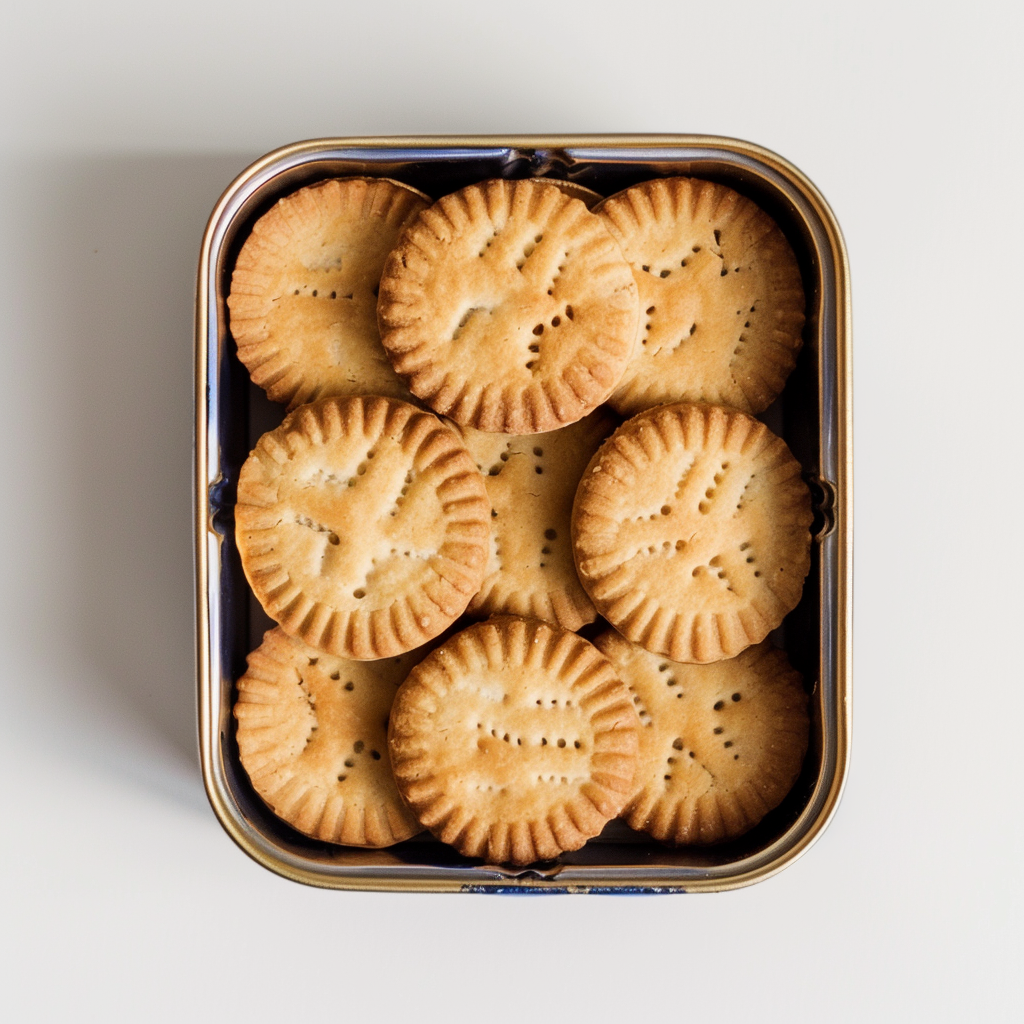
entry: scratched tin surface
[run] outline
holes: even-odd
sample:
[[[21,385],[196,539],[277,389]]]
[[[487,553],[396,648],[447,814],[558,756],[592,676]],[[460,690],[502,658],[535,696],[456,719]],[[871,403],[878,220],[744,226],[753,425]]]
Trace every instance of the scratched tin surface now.
[[[803,853],[827,825],[839,801],[849,759],[851,639],[850,306],[848,261],[838,225],[818,191],[796,168],[767,150],[735,140],[685,135],[663,136],[359,139],[325,139],[288,146],[260,159],[232,183],[213,211],[203,242],[196,290],[195,509],[198,707],[202,772],[213,809],[230,836],[259,863],[295,881],[332,888],[515,893],[664,893],[735,888],[769,877]],[[773,637],[803,674],[811,699],[811,740],[802,774],[786,800],[753,830],[737,840],[710,847],[668,848],[615,821],[581,850],[521,870],[472,862],[426,835],[380,851],[340,847],[306,838],[275,817],[253,791],[239,763],[233,728],[234,681],[245,671],[245,657],[271,625],[247,587],[233,540],[233,509],[238,470],[259,436],[282,420],[284,408],[268,401],[237,359],[227,326],[226,301],[234,259],[253,221],[284,194],[322,178],[356,174],[386,176],[410,183],[434,198],[489,177],[545,177],[575,182],[605,196],[649,178],[681,173],[718,181],[746,194],[771,214],[786,234],[800,262],[808,304],[803,351],[781,398],[760,417],[784,437],[803,467],[816,504],[811,568],[801,602]]]

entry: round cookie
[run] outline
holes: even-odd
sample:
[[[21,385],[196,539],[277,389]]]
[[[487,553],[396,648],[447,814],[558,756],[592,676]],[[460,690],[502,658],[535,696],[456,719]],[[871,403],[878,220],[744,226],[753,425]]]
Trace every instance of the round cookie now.
[[[622,816],[632,828],[646,832],[661,841],[678,844],[711,843],[734,838],[749,830],[784,799],[799,775],[808,744],[809,724],[807,701],[800,674],[791,667],[784,652],[765,642],[744,651],[738,657],[708,665],[681,664],[650,653],[609,630],[594,641],[632,692],[640,716],[639,759],[633,794]]]
[[[383,345],[394,366],[416,396],[459,423],[483,430],[525,434],[547,431],[577,421],[606,399],[618,382],[634,347],[639,309],[633,275],[603,221],[551,183],[495,180],[468,187],[443,198],[419,215],[388,258],[381,281],[378,314]]]
[[[431,202],[423,193],[388,179],[347,178],[322,181],[284,197],[256,222],[237,259],[227,300],[232,335],[254,382],[265,389],[272,400],[288,403],[289,409],[327,395],[381,394],[410,400],[409,392],[393,371],[381,345],[376,319],[377,291],[384,262],[404,227]]]
[[[781,391],[800,351],[805,302],[799,269],[791,247],[774,221],[751,201],[725,186],[689,178],[667,178],[642,183],[606,199],[598,209],[636,274],[642,315],[637,350],[609,402],[624,416],[668,402],[696,401],[727,405],[752,413],[765,409]]]
[[[422,829],[400,799],[391,768],[386,739],[388,719],[396,690],[423,651],[375,662],[350,661],[330,656],[286,635],[279,627],[267,632],[260,647],[248,656],[248,669],[238,683],[238,699],[234,709],[240,760],[258,794],[277,816],[311,837],[333,843],[369,847],[389,846],[417,834]]]
[[[389,732],[390,751],[399,791],[423,825],[467,857],[481,857],[492,863],[526,864],[579,848],[620,811],[631,790],[636,761],[638,720],[627,690],[602,654],[577,635],[537,621],[500,617],[468,628],[445,642],[412,671],[396,697]]]
[[[708,662],[733,657],[749,645],[763,640],[798,603],[810,564],[811,499],[799,465],[783,441],[752,416],[722,407],[680,404],[652,409],[627,421],[594,456],[578,488],[573,511],[574,556],[581,582],[599,611],[621,634],[649,650],[683,662]]]
[[[293,411],[277,429],[264,435],[240,471],[235,517],[237,542],[245,574],[265,610],[291,635],[332,654],[359,659],[390,657],[412,649],[438,635],[460,615],[481,584],[486,566],[490,531],[490,505],[482,476],[454,431],[431,414],[396,400],[379,397],[328,398]]]
[[[556,431],[524,436],[488,433],[462,427],[463,440],[484,476],[491,507],[491,539],[490,556],[483,585],[466,610],[479,615],[511,614],[542,619],[573,631],[594,620],[596,611],[579,582],[573,561],[571,542],[571,513],[576,487],[592,455],[619,422],[602,407],[580,421]]]

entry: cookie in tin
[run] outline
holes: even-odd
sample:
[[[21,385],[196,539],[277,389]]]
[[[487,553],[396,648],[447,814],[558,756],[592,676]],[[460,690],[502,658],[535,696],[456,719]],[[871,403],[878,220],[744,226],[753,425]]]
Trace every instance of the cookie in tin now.
[[[543,432],[578,421],[607,399],[620,379],[633,349],[639,310],[633,274],[603,220],[553,184],[539,181],[493,180],[470,186],[441,199],[413,221],[387,260],[381,282],[378,316],[383,344],[394,367],[413,393],[438,413],[480,430],[521,434]]]
[[[248,669],[238,682],[238,698],[234,708],[240,760],[258,794],[278,817],[313,838],[338,844],[371,847],[389,846],[417,834],[422,829],[400,799],[391,769],[386,739],[389,715],[396,690],[423,651],[372,662],[353,661],[328,655],[290,637],[279,627],[267,632],[260,647],[248,656]]]
[[[482,476],[455,431],[431,414],[394,399],[379,397],[327,398],[291,412],[278,429],[263,435],[240,471],[235,517],[236,538],[244,572],[264,609],[286,632],[325,652],[356,659],[391,657],[420,646],[446,629],[463,611],[480,586],[486,569],[490,529],[490,506]]]
[[[603,406],[578,422],[554,431],[526,436],[484,432],[461,427],[464,442],[484,476],[491,507],[491,544],[487,571],[481,588],[469,604],[468,613],[481,616],[507,614],[538,618],[574,631],[595,619],[596,611],[578,579],[572,555],[571,536],[571,513],[576,487],[591,457],[619,421]]]
[[[799,268],[791,246],[773,219],[750,200],[724,185],[683,177],[647,181],[608,198],[597,208],[635,272],[642,313],[635,352],[610,402],[617,411],[626,416],[660,404],[683,401],[723,404],[754,413],[764,410],[782,390],[802,344],[805,301]]]
[[[469,627],[446,641],[412,671],[397,695],[391,717],[389,745],[399,791],[421,824],[465,855],[497,863],[527,864],[579,848],[621,810],[631,791],[637,756],[637,717],[628,692],[605,657],[590,643],[573,633],[537,621],[502,617]]]
[[[573,512],[573,545],[579,579],[600,613],[626,638],[677,661],[702,663],[729,658],[766,637],[799,602],[810,563],[812,501],[799,464],[784,442],[761,422],[739,411],[714,406],[679,404],[658,407],[633,417],[621,426],[593,457],[577,490]]]
[[[393,371],[381,345],[376,318],[377,293],[384,261],[405,226],[430,202],[421,192],[389,179],[349,178],[322,181],[287,195],[256,221],[236,260],[227,301],[230,327],[240,357],[253,379],[275,401],[287,403],[290,408],[330,395],[379,394],[410,400],[409,392]]]
[[[737,657],[707,665],[682,664],[649,652],[609,630],[594,641],[630,689],[640,718],[638,767],[632,794],[622,816],[632,828],[646,832],[661,841],[677,844],[706,844],[739,837],[784,800],[799,775],[809,740],[808,700],[800,674],[792,668],[785,653],[767,642],[748,648]]]

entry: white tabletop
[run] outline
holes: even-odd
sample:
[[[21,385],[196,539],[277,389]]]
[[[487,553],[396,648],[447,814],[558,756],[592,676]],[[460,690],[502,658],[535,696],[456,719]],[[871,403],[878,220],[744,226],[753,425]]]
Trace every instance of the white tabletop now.
[[[561,4],[194,2],[158,5],[66,2],[7,5],[0,76],[0,339],[8,436],[3,448],[0,760],[3,764],[0,1001],[8,1020],[535,1020],[1007,1021],[1020,1011],[1021,911],[1021,507],[1022,252],[1020,7],[1007,2],[927,7],[903,2]],[[221,189],[257,155],[290,141],[329,134],[708,131],[758,142],[793,160],[824,191],[845,231],[853,268],[856,451],[854,754],[846,795],[832,826],[804,858],[770,881],[726,895],[645,898],[425,896],[320,892],[278,879],[237,851],[209,811],[197,769],[194,732],[190,503],[192,281],[203,224]]]

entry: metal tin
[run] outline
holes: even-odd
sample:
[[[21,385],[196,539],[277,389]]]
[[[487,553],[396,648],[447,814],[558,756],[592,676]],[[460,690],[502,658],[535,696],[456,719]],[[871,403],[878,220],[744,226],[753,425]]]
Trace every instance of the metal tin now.
[[[265,867],[296,881],[329,888],[420,891],[648,893],[725,890],[761,881],[791,863],[816,840],[836,810],[846,776],[849,755],[851,654],[851,513],[850,290],[846,251],[837,222],[819,192],[800,171],[768,150],[737,140],[695,135],[324,139],[291,145],[265,156],[236,178],[216,205],[204,236],[198,271],[195,365],[195,515],[199,735],[203,778],[214,812],[237,845]],[[804,350],[782,396],[763,418],[789,442],[817,499],[812,564],[801,603],[775,635],[811,686],[812,740],[802,775],[784,802],[745,837],[713,847],[672,849],[656,843],[615,822],[581,850],[521,871],[469,861],[426,835],[382,851],[345,848],[310,840],[276,818],[252,790],[238,760],[231,713],[235,680],[244,672],[246,656],[270,625],[245,584],[233,538],[233,503],[238,470],[260,433],[278,424],[284,413],[251,384],[230,343],[225,304],[234,258],[253,220],[285,193],[329,175],[393,176],[435,197],[489,177],[544,177],[569,181],[607,195],[644,179],[681,173],[722,182],[749,196],[778,221],[798,256],[809,301]]]

